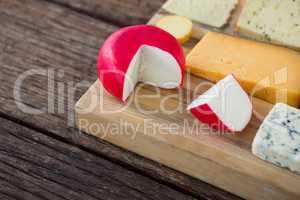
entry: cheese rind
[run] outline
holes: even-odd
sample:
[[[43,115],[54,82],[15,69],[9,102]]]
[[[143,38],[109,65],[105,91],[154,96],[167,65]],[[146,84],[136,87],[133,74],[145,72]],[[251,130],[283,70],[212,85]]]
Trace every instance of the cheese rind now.
[[[216,27],[220,27],[224,26],[227,22],[231,15],[232,10],[234,9],[238,2],[237,0],[221,0],[223,1],[217,0],[170,0],[165,4],[164,4],[163,8],[168,11],[175,14],[187,17],[198,22]]]
[[[251,119],[252,113],[252,104],[247,94],[243,90],[239,84],[236,80],[232,75],[228,75],[222,80],[208,90],[197,98],[189,105],[187,109],[196,117],[202,122],[207,124],[219,131],[240,132],[245,128]]]
[[[252,145],[252,153],[262,159],[272,163],[278,166],[288,168],[292,171],[300,174],[300,110],[296,109],[285,104],[279,103],[274,106],[274,107],[265,119],[258,131]]]
[[[253,41],[225,35],[217,33],[208,32],[189,54],[186,59],[187,68],[194,74],[215,82],[219,81],[229,74],[233,74],[240,83],[246,92],[253,96],[258,97],[271,103],[283,102],[293,106],[298,107],[300,102],[300,55],[298,52],[285,48]]]
[[[247,2],[244,8],[240,17],[237,25],[238,29],[241,34],[252,38],[269,42],[273,42],[279,44],[295,48],[300,50],[300,0],[252,0]]]

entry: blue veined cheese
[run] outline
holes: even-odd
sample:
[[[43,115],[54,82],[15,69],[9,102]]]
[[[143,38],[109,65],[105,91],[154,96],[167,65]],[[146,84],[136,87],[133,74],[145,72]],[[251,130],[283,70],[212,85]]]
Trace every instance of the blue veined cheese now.
[[[281,167],[287,168],[294,172],[300,174],[300,110],[282,103],[277,103],[268,115],[259,129],[253,142],[252,146],[252,150],[253,154],[264,160],[265,160]]]
[[[216,27],[221,27],[225,25],[228,21],[231,15],[231,13],[235,8],[238,3],[238,0],[170,0],[164,4],[163,8],[169,12],[174,13],[178,15],[184,16],[198,22],[208,25]]]

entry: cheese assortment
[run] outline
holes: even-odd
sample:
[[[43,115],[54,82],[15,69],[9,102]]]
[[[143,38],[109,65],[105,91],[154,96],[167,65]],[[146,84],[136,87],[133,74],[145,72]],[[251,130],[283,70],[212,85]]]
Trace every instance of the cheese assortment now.
[[[291,47],[300,49],[300,0],[248,0],[244,8],[237,24],[238,30],[241,34],[257,39],[284,45]]]
[[[252,145],[252,153],[262,159],[272,163],[278,166],[283,167],[289,168],[290,170],[300,174],[300,110],[294,108],[282,103],[277,103],[273,108],[263,122],[256,136]]]
[[[193,73],[210,80],[216,82],[223,78],[228,74],[232,73],[238,80],[246,91],[250,94],[272,103],[281,102],[286,102],[290,105],[297,107],[300,101],[300,55],[298,52],[281,47],[271,45],[248,40],[217,33],[210,32],[196,45],[189,54],[186,59],[187,68]]]
[[[164,11],[174,14],[187,17],[198,23],[199,31],[202,33],[209,31],[215,31],[225,33],[231,35],[236,35],[269,43],[286,46],[300,51],[300,0],[221,0],[168,0],[163,7]]]
[[[262,159],[281,167],[287,168],[300,174],[300,110],[296,109],[300,104],[300,54],[293,50],[281,47],[213,32],[208,32],[185,58],[183,50],[179,43],[184,43],[191,37],[193,26],[191,19],[204,24],[216,27],[221,27],[226,25],[239,0],[169,0],[164,6],[165,10],[182,16],[166,16],[160,19],[155,26],[147,25],[140,25],[123,28],[111,35],[103,45],[99,53],[98,62],[99,79],[106,91],[125,103],[139,81],[157,87],[168,89],[174,89],[184,85],[185,67],[192,73],[217,83],[206,92],[194,100],[187,108],[199,121],[208,125],[217,131],[242,132],[251,120],[253,105],[247,94],[258,97],[276,105],[264,120],[257,133],[252,145],[252,153]],[[300,47],[300,30],[298,26],[300,14],[300,0],[277,1],[273,0],[248,0],[238,23],[238,30],[242,33],[249,33],[253,36],[262,37],[266,40],[294,47]]]
[[[223,1],[217,0],[170,0],[162,7],[166,10],[172,13],[179,15],[184,16],[201,23],[215,27],[221,27],[225,25],[230,17],[232,12],[236,6],[239,0],[221,0]]]

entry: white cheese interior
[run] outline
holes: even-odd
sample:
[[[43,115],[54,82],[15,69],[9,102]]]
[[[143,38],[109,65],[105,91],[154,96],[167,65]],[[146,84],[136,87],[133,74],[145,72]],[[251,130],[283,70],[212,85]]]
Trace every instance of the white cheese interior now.
[[[239,131],[243,130],[250,120],[252,113],[252,105],[247,94],[243,90],[239,84],[232,75],[229,75],[220,81],[210,89],[196,99],[191,104],[187,109],[190,110],[194,108],[202,105],[207,104],[225,125],[232,130]]]
[[[265,119],[257,133],[252,145],[252,153],[262,159],[277,165],[278,166],[288,168],[291,170],[300,174],[300,110],[294,108],[282,103],[277,103]]]
[[[238,24],[241,33],[254,38],[261,39],[267,41],[272,41],[276,43],[296,48],[300,48],[300,0],[248,0],[243,10],[240,18]]]
[[[216,27],[220,27],[224,26],[227,22],[231,15],[232,10],[234,9],[238,2],[238,0],[170,0],[164,4],[163,8],[168,11],[175,14],[187,17],[198,22]]]
[[[134,89],[137,83],[140,82],[146,83],[157,87],[169,89],[179,87],[181,83],[182,77],[181,68],[177,61],[171,54],[156,47],[151,46],[147,45],[142,45],[137,52],[133,58],[130,64],[126,73],[123,91],[123,100],[125,101],[129,96]]]

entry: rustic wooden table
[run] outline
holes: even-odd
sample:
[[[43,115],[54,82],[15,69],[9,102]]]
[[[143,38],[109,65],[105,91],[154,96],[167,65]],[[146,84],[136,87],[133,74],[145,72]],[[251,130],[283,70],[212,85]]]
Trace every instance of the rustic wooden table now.
[[[73,112],[74,104],[90,85],[97,79],[96,68],[96,62],[98,50],[102,43],[109,34],[123,26],[142,23],[146,23],[159,7],[163,4],[164,0],[0,0],[0,133],[0,199],[26,199],[30,200],[41,199],[85,199],[199,199],[240,199],[235,196],[212,186],[103,141],[79,132],[73,125]]]

